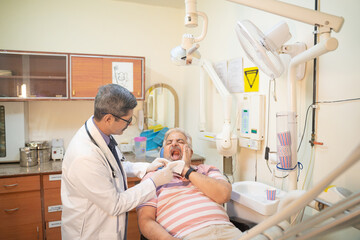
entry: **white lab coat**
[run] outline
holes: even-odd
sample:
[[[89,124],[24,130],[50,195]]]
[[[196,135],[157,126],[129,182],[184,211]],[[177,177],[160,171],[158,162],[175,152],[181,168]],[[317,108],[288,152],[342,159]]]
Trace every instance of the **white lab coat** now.
[[[124,192],[123,177],[121,171],[114,157],[94,123],[91,117],[87,122],[88,130],[99,147],[92,142],[86,131],[85,126],[81,127],[71,141],[66,152],[63,162],[62,167],[61,196],[63,208],[62,213],[62,239],[68,240],[85,239],[124,239],[126,213],[138,205],[155,197],[156,189],[151,179],[149,179],[125,191]],[[133,163],[124,161],[122,165],[127,175],[131,177],[143,177],[149,163]],[[115,171],[116,178],[113,178],[111,169],[108,163],[109,162]],[[117,149],[118,154],[121,160],[122,153]]]

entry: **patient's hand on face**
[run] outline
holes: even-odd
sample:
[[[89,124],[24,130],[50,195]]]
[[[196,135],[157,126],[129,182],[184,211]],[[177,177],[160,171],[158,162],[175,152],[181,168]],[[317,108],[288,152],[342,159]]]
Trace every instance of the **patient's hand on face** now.
[[[186,144],[184,146],[183,144],[182,151],[182,159],[185,163],[185,165],[182,172],[182,176],[184,176],[187,171],[190,167],[192,153],[192,149]]]

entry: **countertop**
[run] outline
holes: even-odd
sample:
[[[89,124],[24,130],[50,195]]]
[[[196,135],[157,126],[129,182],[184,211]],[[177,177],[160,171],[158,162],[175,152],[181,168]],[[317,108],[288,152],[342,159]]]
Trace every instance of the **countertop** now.
[[[32,167],[21,167],[19,163],[0,163],[0,177],[10,177],[24,175],[48,174],[53,173],[61,173],[62,169],[62,161],[51,161],[42,163]],[[136,162],[152,162],[156,157],[148,157],[148,156],[144,159],[137,159],[134,154],[130,153],[125,153],[124,155],[127,161]],[[192,160],[191,158],[192,163],[202,163],[205,159],[201,156],[193,153]]]

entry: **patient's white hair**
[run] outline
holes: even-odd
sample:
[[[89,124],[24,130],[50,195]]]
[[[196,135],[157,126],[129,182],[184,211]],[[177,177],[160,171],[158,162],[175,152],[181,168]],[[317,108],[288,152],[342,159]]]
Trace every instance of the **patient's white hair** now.
[[[186,138],[186,142],[191,150],[192,148],[192,137],[181,128],[171,128],[173,129],[169,129],[166,133],[164,137],[163,146],[164,146],[166,142],[169,135],[174,132],[179,132],[183,134]]]

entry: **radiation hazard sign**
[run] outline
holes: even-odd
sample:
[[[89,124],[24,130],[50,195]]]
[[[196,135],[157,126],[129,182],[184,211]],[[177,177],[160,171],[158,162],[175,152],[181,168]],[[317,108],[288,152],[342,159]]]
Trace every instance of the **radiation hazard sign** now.
[[[244,88],[245,92],[258,92],[259,90],[259,69],[256,67],[253,67],[249,68],[244,68]]]

